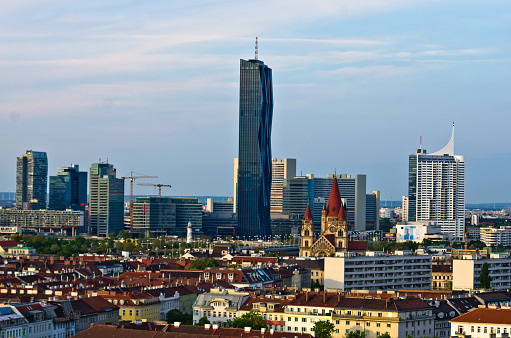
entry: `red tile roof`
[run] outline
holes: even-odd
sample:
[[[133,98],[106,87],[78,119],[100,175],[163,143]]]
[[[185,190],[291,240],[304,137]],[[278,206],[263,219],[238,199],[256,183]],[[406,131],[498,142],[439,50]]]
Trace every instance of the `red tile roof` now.
[[[494,309],[482,308],[478,308],[451,320],[451,322],[479,323],[484,324],[504,324],[511,325],[511,309]]]
[[[312,213],[309,205],[308,204],[305,212],[304,219],[305,220],[313,220],[312,215]]]

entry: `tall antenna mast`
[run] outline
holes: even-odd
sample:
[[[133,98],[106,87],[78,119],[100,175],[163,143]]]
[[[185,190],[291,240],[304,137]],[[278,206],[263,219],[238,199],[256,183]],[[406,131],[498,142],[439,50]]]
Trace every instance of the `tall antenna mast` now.
[[[258,37],[256,37],[255,42],[255,60],[258,60]]]
[[[422,136],[420,136],[420,149],[422,149]]]

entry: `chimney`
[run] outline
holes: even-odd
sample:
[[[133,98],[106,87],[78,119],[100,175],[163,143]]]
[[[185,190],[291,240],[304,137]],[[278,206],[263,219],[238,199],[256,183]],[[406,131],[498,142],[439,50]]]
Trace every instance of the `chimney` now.
[[[260,332],[261,330],[261,334],[264,334],[266,330],[265,328],[261,328]]]
[[[306,291],[305,294],[306,298],[306,302],[308,302],[308,291]]]
[[[270,334],[273,335],[274,333],[274,329],[270,329]]]
[[[251,327],[244,327],[244,332],[248,333],[251,332]]]
[[[211,328],[211,324],[204,324],[204,326],[205,330],[209,330]]]
[[[323,302],[326,303],[326,292],[323,292]]]
[[[217,330],[219,327],[219,325],[217,324],[213,324],[212,327],[213,330]]]
[[[181,322],[174,322],[174,327],[179,328],[181,324]]]

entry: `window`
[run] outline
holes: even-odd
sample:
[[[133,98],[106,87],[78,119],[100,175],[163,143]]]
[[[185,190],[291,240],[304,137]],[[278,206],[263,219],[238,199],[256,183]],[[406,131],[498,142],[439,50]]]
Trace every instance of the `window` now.
[[[377,316],[380,317],[382,317],[382,313],[380,311]]]
[[[298,322],[298,317],[295,317],[295,322]]]
[[[474,326],[471,326],[471,331],[472,333],[476,331],[474,331]]]
[[[377,337],[380,336],[380,331],[377,331],[376,334]]]
[[[484,333],[487,333],[487,327],[484,327]]]
[[[479,325],[477,328],[477,332],[480,333],[481,332],[481,328]]]
[[[350,325],[350,321],[346,321],[346,325]]]
[[[380,327],[381,323],[379,322],[377,322],[376,325],[378,327]]]
[[[366,327],[370,327],[370,322],[366,322]]]
[[[340,321],[338,320],[336,320],[336,324],[340,324]]]
[[[307,322],[307,318],[302,318],[302,322],[305,322],[303,323]]]
[[[139,310],[136,310],[136,316],[139,316]]]
[[[387,327],[390,328],[391,327],[391,323],[387,323]]]
[[[336,334],[339,334],[339,329],[337,329],[335,330]]]
[[[133,311],[131,310],[129,310],[129,316],[132,316],[133,315]]]

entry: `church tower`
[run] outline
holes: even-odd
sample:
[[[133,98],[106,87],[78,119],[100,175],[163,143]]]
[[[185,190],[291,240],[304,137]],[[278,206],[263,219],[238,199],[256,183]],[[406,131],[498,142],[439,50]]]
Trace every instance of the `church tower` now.
[[[314,226],[313,222],[312,213],[309,205],[308,205],[302,222],[301,235],[300,250],[299,255],[302,257],[311,257],[311,248],[314,241]]]

